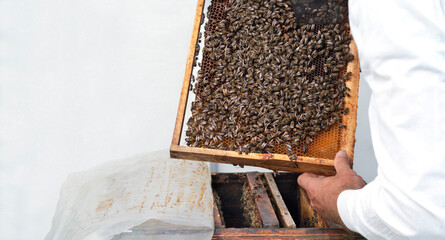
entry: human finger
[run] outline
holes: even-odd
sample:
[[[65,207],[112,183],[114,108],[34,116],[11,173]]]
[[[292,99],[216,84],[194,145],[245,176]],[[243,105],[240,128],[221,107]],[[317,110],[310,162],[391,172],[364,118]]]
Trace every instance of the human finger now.
[[[336,155],[334,161],[334,166],[337,173],[337,174],[341,174],[343,172],[351,170],[351,169],[348,157],[346,152],[342,150],[340,150]]]
[[[300,175],[297,180],[300,187],[301,187],[306,190],[310,188],[312,184],[313,184],[319,180],[319,176],[315,174],[311,173],[304,173]]]

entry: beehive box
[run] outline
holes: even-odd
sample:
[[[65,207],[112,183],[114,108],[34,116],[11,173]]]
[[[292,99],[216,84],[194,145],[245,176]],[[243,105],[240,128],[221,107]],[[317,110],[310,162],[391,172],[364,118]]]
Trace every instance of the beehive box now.
[[[292,173],[280,173],[275,175],[271,173],[249,172],[245,173],[212,173],[212,186],[214,198],[214,213],[215,231],[212,239],[305,239],[365,239],[356,233],[347,232],[339,227],[328,223],[312,209],[306,196],[297,183],[298,174]]]
[[[202,143],[197,146],[187,146],[185,139],[186,132],[188,127],[186,123],[190,118],[191,106],[195,98],[205,99],[206,95],[202,93],[202,86],[193,92],[190,91],[197,71],[201,68],[208,72],[215,68],[215,64],[200,50],[207,39],[208,32],[218,29],[220,21],[224,21],[228,14],[224,12],[230,2],[229,0],[212,0],[209,7],[204,9],[205,0],[198,0],[194,25],[180,100],[170,152],[173,158],[207,161],[264,167],[269,169],[296,172],[311,172],[319,174],[330,175],[335,173],[333,161],[337,150],[345,150],[350,158],[352,166],[354,149],[359,79],[359,65],[357,49],[352,39],[349,45],[349,52],[355,57],[344,68],[339,70],[339,76],[343,76],[346,72],[350,72],[350,76],[345,85],[349,91],[344,98],[342,108],[349,110],[343,114],[337,114],[339,119],[329,128],[321,130],[306,143],[296,144],[289,147],[285,144],[277,144],[266,151],[251,151],[247,153],[239,153],[245,150],[240,147],[247,143],[245,137],[239,145],[239,150],[219,149],[213,141],[206,145]],[[325,77],[323,66],[329,56],[319,57],[314,61],[314,72],[321,72],[321,77]],[[235,140],[229,136],[222,135],[220,145],[230,146]],[[313,31],[318,32],[324,25],[322,24],[312,24]],[[314,81],[313,75],[308,75],[309,81]],[[196,67],[198,61],[202,62],[202,66]],[[207,10],[206,19],[203,12]],[[223,131],[218,134],[229,134]],[[284,25],[277,27],[287,28]],[[285,33],[285,37],[290,38]]]

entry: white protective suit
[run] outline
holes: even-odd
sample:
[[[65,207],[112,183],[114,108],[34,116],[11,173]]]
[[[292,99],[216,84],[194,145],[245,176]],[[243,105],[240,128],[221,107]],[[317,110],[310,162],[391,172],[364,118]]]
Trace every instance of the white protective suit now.
[[[348,190],[341,193],[337,202],[339,213],[346,226],[370,239],[445,239],[445,0],[349,0],[350,21],[352,33],[358,47],[363,79],[367,80],[372,90],[369,112],[372,140],[378,164],[378,174],[375,180],[360,190]]]

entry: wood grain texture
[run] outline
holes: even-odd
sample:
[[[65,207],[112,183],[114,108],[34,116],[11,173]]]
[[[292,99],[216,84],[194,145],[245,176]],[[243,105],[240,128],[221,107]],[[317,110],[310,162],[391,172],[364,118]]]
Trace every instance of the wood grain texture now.
[[[283,199],[274,179],[272,175],[272,173],[264,173],[264,178],[266,182],[266,186],[269,190],[271,199],[276,209],[277,216],[279,219],[282,226],[282,227],[287,228],[296,228],[296,225],[292,218],[292,217]]]
[[[222,222],[221,216],[218,210],[218,207],[215,201],[214,202],[213,212],[214,224],[215,228],[225,228],[225,226]]]
[[[317,212],[311,207],[310,202],[305,191],[301,188],[299,188],[300,204],[300,221],[301,227],[325,228],[329,227],[325,220],[318,216]]]
[[[220,173],[214,172],[210,175],[212,175],[212,183],[244,183],[245,180],[244,173]]]
[[[309,172],[322,175],[335,175],[334,163],[332,159],[327,159],[304,157],[300,157],[295,161],[290,160],[287,155],[279,154],[259,154],[255,153],[243,154],[242,155],[237,152],[213,149],[187,147],[185,146],[171,145],[170,150],[170,156],[173,158],[179,158],[183,159],[213,162],[234,164],[255,166],[267,168],[274,170],[294,172],[298,173]]]
[[[253,194],[255,203],[258,211],[261,223],[263,228],[279,228],[279,222],[269,198],[267,192],[265,188],[258,172],[249,172],[246,174],[247,178],[248,185]]]
[[[350,78],[351,79],[346,82],[346,86],[350,89],[350,97],[346,97],[345,108],[349,108],[349,113],[343,117],[342,122],[343,125],[348,126],[341,132],[340,145],[340,150],[345,150],[349,157],[350,163],[352,168],[353,163],[355,140],[355,134],[357,122],[357,112],[358,98],[359,88],[360,70],[360,66],[358,52],[357,47],[353,39],[350,44],[350,51],[354,56],[354,60],[348,64],[347,68],[347,72],[351,72],[352,74]]]
[[[176,119],[172,141],[171,145],[179,145],[180,141],[183,124],[187,102],[189,91],[191,77],[193,68],[193,64],[195,55],[195,48],[198,38],[200,28],[201,24],[201,19],[203,11],[204,4],[204,0],[198,0],[197,6],[192,33],[191,42],[190,41],[189,51],[187,59],[186,66],[180,98],[180,100]]]
[[[329,239],[332,240],[336,239],[340,240],[347,239],[365,239],[361,236],[353,233],[349,233],[341,229],[312,228],[307,228],[287,229],[283,228],[273,229],[241,229],[230,228],[226,229],[216,229],[212,238],[214,240],[255,240],[278,239],[282,240],[301,239],[320,239],[325,240]]]

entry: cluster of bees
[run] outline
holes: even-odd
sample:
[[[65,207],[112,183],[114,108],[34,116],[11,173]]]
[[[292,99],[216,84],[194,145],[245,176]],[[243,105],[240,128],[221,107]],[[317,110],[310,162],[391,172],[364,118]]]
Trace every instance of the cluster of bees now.
[[[348,19],[347,15],[348,11],[347,9],[348,1],[342,0],[329,1],[323,0],[290,0],[290,3],[294,10],[296,18],[298,23],[303,24],[322,24],[343,23],[347,23]],[[303,4],[300,2],[304,2]]]
[[[229,0],[222,13],[212,13],[215,9],[210,6],[204,36],[203,59],[193,90],[197,96],[191,107],[192,115],[187,122],[186,141],[188,146],[237,151],[241,153],[275,153],[278,147],[283,147],[291,159],[296,159],[295,150],[298,146],[303,146],[303,152],[307,152],[307,147],[319,132],[329,130],[331,126],[338,125],[342,118],[348,111],[345,107],[345,99],[349,91],[345,83],[352,74],[345,71],[347,65],[354,57],[349,52],[350,37],[348,25],[341,16],[333,19],[327,8],[334,0],[328,0],[326,4],[314,9],[303,7],[303,17],[314,16],[316,20],[322,22],[324,16],[330,24],[320,24],[309,21],[305,23],[297,22],[289,0]],[[342,15],[347,16],[347,8],[336,8]]]

